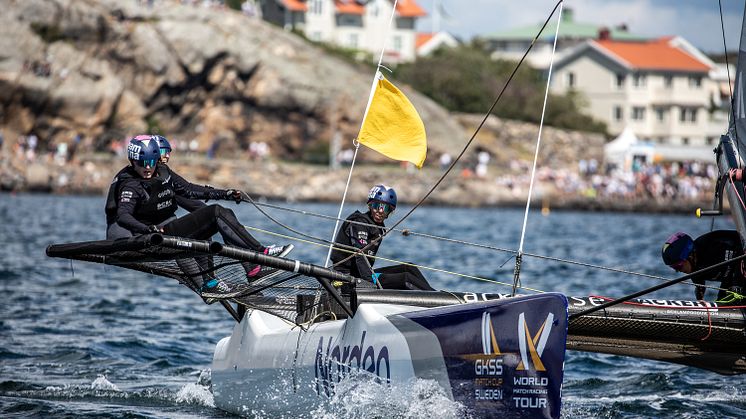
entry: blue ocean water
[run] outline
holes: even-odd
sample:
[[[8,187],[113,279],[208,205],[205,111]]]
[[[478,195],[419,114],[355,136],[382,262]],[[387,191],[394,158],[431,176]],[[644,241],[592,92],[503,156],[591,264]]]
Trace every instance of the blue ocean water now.
[[[228,417],[215,407],[209,390],[211,358],[216,342],[229,334],[235,322],[217,305],[204,305],[201,299],[174,281],[117,268],[45,257],[48,244],[102,239],[104,234],[103,198],[0,194],[0,288],[5,301],[0,306],[0,417]],[[569,351],[566,358],[562,413],[564,417],[746,417],[746,378],[725,376],[678,365],[622,357]],[[436,288],[461,291],[510,292],[514,263],[509,252],[466,245],[457,241],[475,242],[499,249],[518,249],[524,212],[519,209],[470,209],[421,207],[402,226],[414,232],[450,238],[455,242],[393,232],[385,241],[379,256],[424,265],[438,270],[422,270]],[[710,222],[692,216],[563,212],[552,212],[546,217],[535,211],[529,215],[523,250],[527,253],[673,278],[673,273],[660,263],[660,245],[671,232],[682,229],[695,236],[710,230]],[[523,260],[521,279],[523,287],[580,296],[599,295],[615,297],[657,284],[657,280],[526,255]],[[309,413],[313,417],[455,417],[457,410],[446,401],[416,396],[434,391],[425,383],[418,383],[405,394],[365,391],[365,398],[355,398],[354,388],[322,410]],[[331,237],[335,222],[269,208],[271,214],[291,227],[316,236]],[[280,233],[286,233],[251,206],[228,204],[245,224]],[[327,249],[296,241],[295,258],[322,264]],[[654,297],[692,299],[694,290],[685,284],[653,293]],[[338,211],[334,204],[280,204],[333,217]],[[290,240],[254,231],[263,243],[284,243]],[[726,217],[716,219],[715,228],[734,228]],[[391,218],[394,222],[409,208],[401,207]],[[466,274],[483,280],[449,274],[444,270]],[[348,204],[345,214],[357,208]]]

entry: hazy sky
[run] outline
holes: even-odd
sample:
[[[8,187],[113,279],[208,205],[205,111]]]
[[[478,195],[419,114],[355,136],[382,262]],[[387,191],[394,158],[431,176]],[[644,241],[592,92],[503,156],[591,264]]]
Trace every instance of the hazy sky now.
[[[572,8],[576,21],[611,26],[626,23],[630,32],[646,36],[680,35],[705,52],[722,53],[723,45],[718,0],[565,0],[563,8]],[[428,32],[432,30],[431,13],[435,2],[440,1],[450,15],[449,19],[441,19],[441,28],[466,40],[476,35],[483,35],[520,26],[536,24],[544,21],[558,0],[418,0],[419,4],[429,12],[430,16],[419,21],[418,31]],[[745,0],[721,0],[722,4],[727,46],[729,51],[737,51]]]

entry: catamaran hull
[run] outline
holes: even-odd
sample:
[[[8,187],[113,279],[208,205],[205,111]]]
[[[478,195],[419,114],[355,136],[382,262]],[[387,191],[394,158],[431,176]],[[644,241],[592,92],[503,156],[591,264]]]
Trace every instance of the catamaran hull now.
[[[381,304],[362,304],[351,319],[323,322],[310,326],[307,331],[265,312],[251,310],[235,328],[231,336],[223,339],[217,344],[212,367],[212,384],[216,407],[239,414],[304,415],[333,396],[337,383],[352,375],[359,374],[393,388],[420,379],[432,380],[441,388],[445,396],[462,404],[466,412],[480,416],[558,417],[567,321],[566,298],[559,293],[474,304],[427,309],[408,306]]]

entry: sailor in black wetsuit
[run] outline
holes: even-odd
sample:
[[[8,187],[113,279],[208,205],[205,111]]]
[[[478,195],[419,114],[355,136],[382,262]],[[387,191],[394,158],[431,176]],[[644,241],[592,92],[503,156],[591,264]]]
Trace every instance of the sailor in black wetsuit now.
[[[264,247],[240,224],[232,210],[216,205],[204,206],[181,218],[175,216],[177,196],[192,200],[197,199],[230,200],[241,201],[242,193],[234,189],[215,189],[190,183],[165,166],[162,171],[157,170],[160,151],[156,138],[149,135],[141,135],[131,139],[128,149],[128,156],[131,164],[119,172],[108,194],[115,196],[114,205],[108,202],[106,207],[107,223],[107,239],[114,239],[151,232],[162,232],[170,235],[198,239],[208,239],[219,232],[226,243],[274,256],[286,256],[292,249],[293,245]],[[246,264],[247,277],[252,280],[266,275],[274,270],[270,268]]]
[[[164,137],[160,135],[152,135],[157,140],[160,151],[160,159],[157,168],[159,171],[166,170],[170,171],[170,169],[167,165],[170,159],[172,148],[168,140]],[[207,205],[205,202],[194,199],[190,199],[176,194],[175,199],[178,207],[190,212],[190,213]],[[175,175],[172,171],[170,174],[173,176]],[[161,174],[159,175],[163,176],[165,175]]]
[[[688,274],[731,259],[744,254],[740,234],[734,230],[716,230],[705,234],[694,240],[684,232],[678,232],[668,238],[662,249],[662,257],[665,263],[676,271]],[[706,281],[720,281],[720,290],[717,297],[717,301],[727,304],[742,304],[729,291],[742,295],[746,287],[746,280],[744,276],[744,262],[740,261],[693,277],[691,281],[697,284],[695,291],[696,300],[703,300],[706,290],[704,286]]]
[[[370,191],[368,197],[368,212],[364,213],[357,211],[350,215],[342,225],[335,238],[335,248],[332,252],[331,259],[334,264],[332,269],[349,274],[355,277],[371,281],[386,289],[421,290],[434,290],[416,267],[402,264],[384,267],[373,270],[372,266],[375,261],[374,257],[378,251],[385,226],[384,221],[395,208],[397,203],[397,195],[393,188],[382,185],[376,185]],[[353,255],[349,250],[361,249],[366,247],[365,256],[358,252]],[[350,249],[346,251],[341,249]]]

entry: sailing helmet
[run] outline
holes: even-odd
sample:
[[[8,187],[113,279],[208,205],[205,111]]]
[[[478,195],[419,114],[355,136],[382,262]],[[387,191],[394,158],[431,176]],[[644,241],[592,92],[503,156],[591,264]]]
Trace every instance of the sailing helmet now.
[[[128,147],[128,158],[133,165],[154,167],[160,158],[160,150],[157,139],[150,135],[139,135],[130,139]]]
[[[683,232],[676,232],[667,239],[662,248],[662,257],[666,265],[673,267],[680,264],[688,258],[694,248],[694,241],[689,235]]]
[[[370,189],[367,202],[369,204],[372,202],[380,202],[388,204],[391,206],[391,212],[395,209],[397,205],[397,196],[396,191],[392,188],[385,185],[380,184],[376,185]]]
[[[160,149],[160,153],[163,155],[164,154],[171,153],[172,149],[172,148],[169,142],[164,136],[158,135],[154,135],[151,137],[155,138],[158,144]]]

